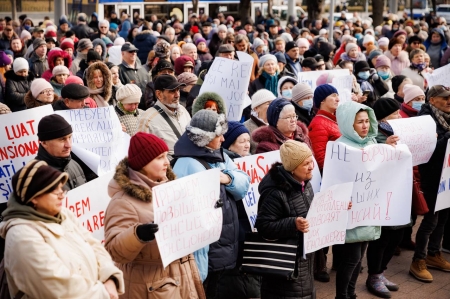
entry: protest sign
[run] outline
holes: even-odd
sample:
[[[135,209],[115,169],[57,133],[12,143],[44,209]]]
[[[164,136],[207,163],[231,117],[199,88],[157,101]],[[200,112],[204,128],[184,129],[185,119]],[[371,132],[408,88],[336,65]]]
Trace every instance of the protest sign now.
[[[391,126],[395,135],[397,135],[400,139],[396,144],[406,144],[412,154],[413,166],[421,164],[427,163],[431,157],[435,149],[437,140],[436,135],[436,122],[428,115],[422,116],[390,120],[387,121]]]
[[[435,208],[435,212],[448,208],[450,208],[450,139],[447,143],[446,153],[445,153],[443,166],[441,174],[441,177],[439,185]]]
[[[83,148],[99,156],[100,160],[98,169],[91,169],[100,176],[108,172],[113,171],[118,164],[127,154],[129,143],[129,136],[122,131],[122,127],[113,106],[99,108],[91,109],[74,109],[57,111],[55,112],[65,118],[71,124],[73,131],[72,137],[74,146]],[[89,161],[93,160],[91,156],[86,156],[80,151],[81,154],[80,159]],[[95,165],[95,163],[91,163],[88,165]]]
[[[311,88],[313,92],[316,88],[316,82],[319,77],[323,74],[326,73],[334,76],[335,77],[348,76],[350,72],[346,69],[341,69],[339,70],[325,70],[321,71],[301,72],[297,73],[299,83],[304,83],[308,84]]]
[[[429,87],[431,87],[435,85],[442,85],[448,87],[450,87],[449,81],[448,79],[450,75],[450,64],[447,64],[447,65],[434,69],[432,73],[425,73],[423,74],[425,78],[427,81]]]
[[[110,200],[107,191],[109,182],[113,178],[114,172],[110,172],[99,177],[89,182],[69,191],[64,201],[65,207],[72,211],[85,228],[92,232],[94,238],[95,238],[102,242],[104,241],[104,222],[105,212]]]
[[[220,196],[220,169],[210,169],[163,184],[157,186],[152,189],[153,194],[154,222],[159,225],[159,231],[155,235],[164,268],[172,262],[218,240],[220,236],[222,227],[222,209],[214,207]]]
[[[40,107],[2,115],[0,117],[3,129],[0,130],[0,203],[6,202],[12,190],[11,180],[13,175],[29,161],[33,159],[38,154],[39,143],[37,135],[38,124],[43,117],[54,113],[51,105],[45,105]]]
[[[334,77],[331,84],[331,85],[335,87],[338,91],[339,97],[339,106],[343,103],[352,101],[351,94],[352,96],[353,80],[353,76],[351,75],[344,75],[346,76]]]
[[[353,189],[353,182],[341,184],[332,186],[315,195],[310,207],[306,218],[309,223],[309,232],[304,234],[304,242],[305,254],[317,251],[322,248],[337,244],[344,244],[346,235],[348,211],[348,207]]]
[[[216,92],[222,97],[225,102],[227,110],[227,119],[230,121],[239,121],[241,118],[242,112],[245,107],[244,105],[247,94],[253,63],[253,58],[248,54],[241,52],[237,52],[240,60],[239,61],[218,57],[215,58],[209,70],[201,87],[199,94],[206,92]]]
[[[402,144],[395,147],[383,144],[370,145],[364,148],[355,148],[339,142],[331,141],[327,143],[321,190],[325,190],[331,186],[350,182],[354,182],[352,197],[353,207],[349,212],[347,229],[359,226],[374,225],[384,226],[403,225],[409,223],[410,219],[412,192],[412,156],[407,146]]]
[[[238,168],[248,174],[250,178],[250,185],[246,196],[244,197],[243,202],[252,230],[255,230],[254,227],[256,220],[259,199],[260,195],[258,189],[259,184],[263,178],[269,171],[273,163],[281,162],[279,150],[261,154],[257,154],[235,159],[234,161]],[[313,188],[314,192],[318,192],[320,190],[321,176],[314,157],[313,158],[314,164],[313,177],[310,182]]]

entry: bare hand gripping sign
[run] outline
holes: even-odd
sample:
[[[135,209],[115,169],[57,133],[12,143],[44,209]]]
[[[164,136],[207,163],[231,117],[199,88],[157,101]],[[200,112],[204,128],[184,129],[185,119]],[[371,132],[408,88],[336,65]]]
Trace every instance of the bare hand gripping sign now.
[[[361,149],[348,146],[342,143],[330,141],[327,145],[321,189],[325,190],[331,186],[351,182],[355,182],[351,198],[353,206],[349,212],[347,229],[362,226],[373,225],[384,226],[403,225],[409,223],[410,219],[412,192],[412,155],[406,145],[393,146],[382,144],[371,145]]]
[[[175,260],[185,256],[218,240],[220,236],[222,227],[222,209],[214,207],[219,198],[220,194],[220,169],[212,169],[188,176],[154,187],[152,191],[155,199],[153,203],[154,213],[154,222],[159,225],[159,230],[155,235],[162,260],[164,268]]]

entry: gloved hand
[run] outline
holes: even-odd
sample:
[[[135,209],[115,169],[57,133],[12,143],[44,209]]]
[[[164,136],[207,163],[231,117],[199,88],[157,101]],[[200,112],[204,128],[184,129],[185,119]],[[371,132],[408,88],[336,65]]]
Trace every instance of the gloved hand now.
[[[377,73],[376,69],[372,68],[370,70],[370,77],[375,81],[379,80],[379,75]]]
[[[136,234],[139,239],[144,242],[148,242],[153,240],[155,238],[155,234],[159,229],[158,224],[150,223],[146,223],[148,224],[142,224],[137,226],[136,229]]]

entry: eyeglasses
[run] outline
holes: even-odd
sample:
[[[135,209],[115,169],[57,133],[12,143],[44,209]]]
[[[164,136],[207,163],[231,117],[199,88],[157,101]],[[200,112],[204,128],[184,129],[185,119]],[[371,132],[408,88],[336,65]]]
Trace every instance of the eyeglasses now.
[[[416,41],[411,43],[415,45],[417,45],[421,43],[417,41]]]
[[[45,90],[41,92],[40,91],[40,95],[47,94],[45,95],[50,95],[54,93],[55,92],[51,89],[46,89],[48,90]]]
[[[67,190],[63,190],[62,192],[58,192],[58,193],[53,192],[51,193],[55,195],[59,198],[64,197],[66,197],[66,196],[68,192]]]
[[[284,118],[280,118],[280,119],[289,120],[294,120],[294,121],[298,119],[298,116],[296,115],[291,115],[293,116],[289,116]]]

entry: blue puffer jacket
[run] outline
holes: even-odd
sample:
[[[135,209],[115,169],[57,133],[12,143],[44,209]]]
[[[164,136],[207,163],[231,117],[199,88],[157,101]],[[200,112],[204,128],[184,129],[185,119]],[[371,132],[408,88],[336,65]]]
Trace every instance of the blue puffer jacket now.
[[[142,65],[146,65],[149,52],[153,50],[153,48],[156,43],[156,37],[149,30],[145,30],[137,34],[133,41],[134,46],[139,49],[137,55],[140,60]]]
[[[220,196],[224,203],[222,208],[223,216],[222,231],[219,240],[205,247],[194,252],[195,259],[198,266],[201,278],[204,282],[209,272],[212,272],[227,269],[231,269],[235,268],[238,252],[239,223],[236,202],[244,197],[249,187],[250,179],[246,173],[238,169],[231,159],[221,150],[211,150],[205,147],[198,147],[190,140],[185,132],[174,146],[174,156],[178,158],[173,169],[175,173],[179,178],[203,171],[205,171],[205,167],[198,161],[192,157],[204,160],[213,168],[218,168],[231,177],[232,181],[229,185],[221,185],[221,192]]]

